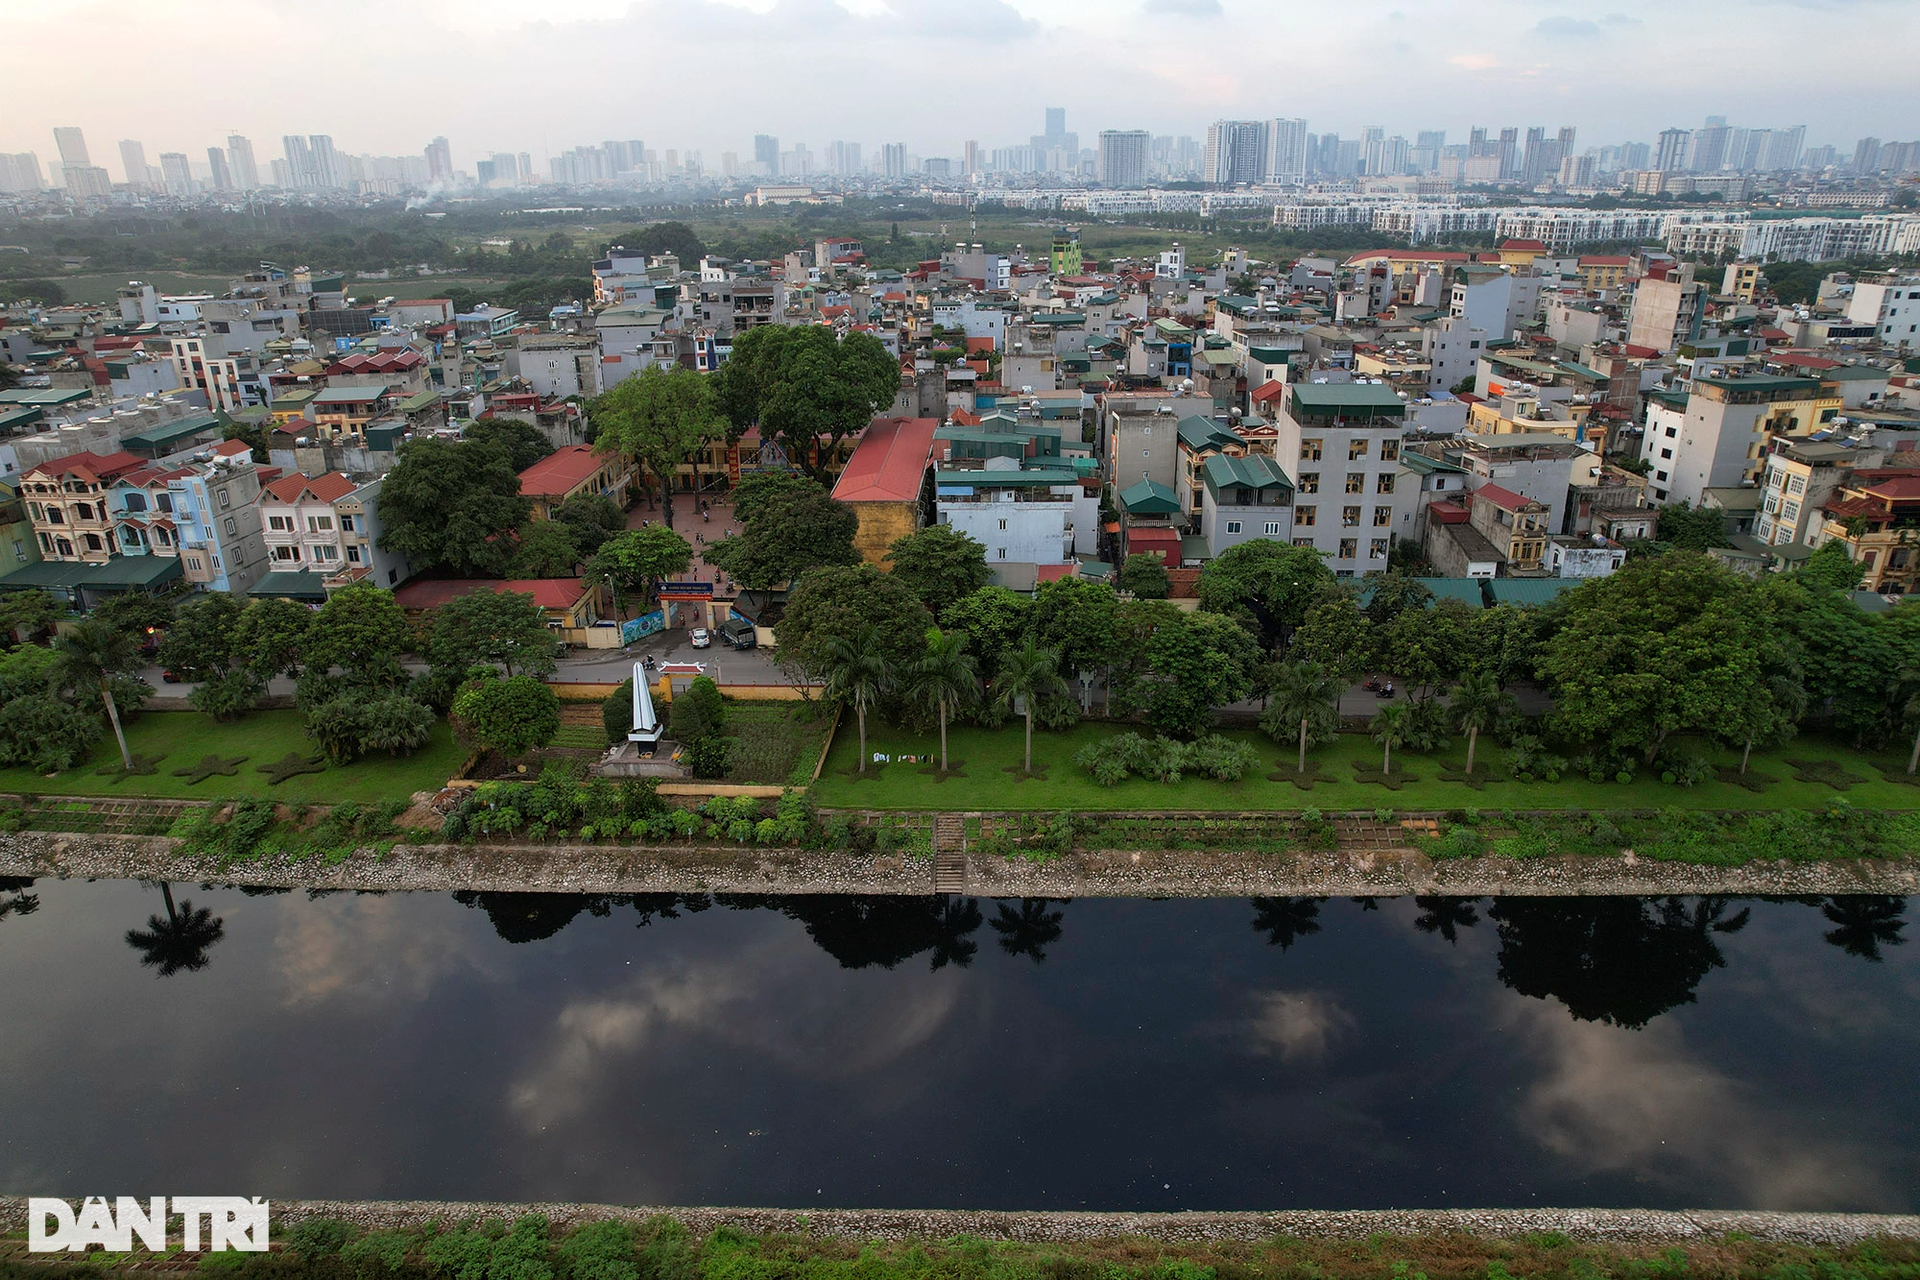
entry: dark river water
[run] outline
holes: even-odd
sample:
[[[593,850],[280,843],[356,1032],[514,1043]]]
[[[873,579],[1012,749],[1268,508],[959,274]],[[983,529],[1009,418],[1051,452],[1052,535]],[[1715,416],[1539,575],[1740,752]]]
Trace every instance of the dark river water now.
[[[0,882],[0,1193],[574,1200],[668,1204],[1103,1209],[1616,1205],[1920,1210],[1920,957],[1901,899],[1337,899],[1028,901],[736,897],[250,893],[125,883]]]

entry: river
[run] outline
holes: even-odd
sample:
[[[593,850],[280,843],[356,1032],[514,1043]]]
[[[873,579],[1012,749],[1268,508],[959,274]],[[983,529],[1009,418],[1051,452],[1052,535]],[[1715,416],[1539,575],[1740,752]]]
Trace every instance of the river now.
[[[1920,1211],[1920,961],[1901,899],[1343,899],[995,901],[963,899],[273,893],[134,882],[0,881],[0,1087],[11,1104],[0,1130],[0,1192],[19,1194],[210,1194],[850,1207],[1194,1209],[1608,1206]]]

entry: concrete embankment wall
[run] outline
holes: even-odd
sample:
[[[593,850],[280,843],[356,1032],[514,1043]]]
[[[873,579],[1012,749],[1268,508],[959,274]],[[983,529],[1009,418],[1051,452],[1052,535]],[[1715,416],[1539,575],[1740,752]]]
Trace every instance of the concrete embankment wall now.
[[[379,859],[367,851],[334,866],[264,860],[223,869],[179,854],[176,841],[165,838],[25,832],[0,835],[0,875],[228,882],[270,886],[381,890],[619,893],[674,892],[925,894],[933,891],[930,863],[901,854],[877,855],[736,846],[650,849],[605,844],[399,845]],[[1920,861],[1751,862],[1740,866],[1709,866],[1619,858],[1463,859],[1436,862],[1414,851],[1284,854],[1144,851],[1081,853],[1045,863],[974,855],[967,860],[965,893],[985,897],[1185,896],[1189,897],[1450,895],[1454,896],[1742,894],[1821,895],[1920,893]]]

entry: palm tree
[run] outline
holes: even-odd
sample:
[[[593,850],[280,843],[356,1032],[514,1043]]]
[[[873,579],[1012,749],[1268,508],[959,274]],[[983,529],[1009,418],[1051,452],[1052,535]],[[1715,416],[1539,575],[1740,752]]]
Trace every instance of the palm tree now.
[[[1838,927],[1825,933],[1827,943],[1842,947],[1845,952],[1877,963],[1883,960],[1879,947],[1902,945],[1903,939],[1905,899],[1896,895],[1859,897],[1829,898],[1822,908],[1822,915]]]
[[[940,769],[943,774],[948,771],[948,725],[950,713],[961,708],[978,695],[979,675],[976,660],[964,651],[969,637],[963,631],[942,632],[936,626],[928,630],[926,654],[911,668],[909,683],[910,695],[937,709],[940,732]]]
[[[1394,747],[1404,744],[1408,735],[1408,722],[1409,708],[1405,705],[1390,705],[1380,709],[1372,719],[1370,726],[1374,740],[1383,745],[1383,775],[1390,773],[1391,752]]]
[[[1059,657],[1057,651],[1039,646],[1032,636],[1027,636],[1019,648],[1009,650],[1003,657],[996,681],[998,700],[1011,709],[1016,702],[1024,702],[1025,732],[1025,772],[1031,774],[1031,744],[1036,704],[1042,697],[1066,693],[1066,684],[1058,673]]]
[[[162,882],[167,915],[151,915],[147,923],[147,931],[129,930],[125,936],[128,946],[142,952],[141,964],[157,969],[157,976],[168,977],[183,971],[198,971],[208,964],[207,951],[224,936],[223,921],[206,909],[193,909],[190,900],[183,899],[176,910],[169,883]]]
[[[1045,948],[1058,940],[1062,932],[1063,911],[1050,908],[1050,900],[1043,898],[1022,899],[1017,910],[1007,903],[997,904],[997,917],[988,923],[1000,935],[999,944],[1003,951],[1012,956],[1026,955],[1038,964],[1045,960]]]
[[[1475,926],[1480,921],[1474,905],[1477,899],[1441,896],[1416,896],[1415,902],[1423,911],[1414,921],[1415,927],[1423,932],[1436,933],[1449,943],[1457,945],[1458,928]]]
[[[1270,688],[1270,708],[1276,723],[1298,724],[1299,772],[1304,774],[1310,725],[1314,719],[1325,714],[1339,696],[1342,685],[1318,662],[1296,661],[1278,666]]]
[[[1267,934],[1268,945],[1276,945],[1284,951],[1302,937],[1320,932],[1321,927],[1317,919],[1323,899],[1307,897],[1257,897],[1252,900],[1256,913],[1251,926],[1255,932]]]
[[[54,641],[60,675],[66,683],[76,688],[89,686],[97,688],[108,715],[126,770],[134,768],[110,685],[112,677],[133,668],[138,663],[138,647],[132,635],[99,619],[86,617]]]
[[[856,713],[859,738],[858,771],[864,773],[867,767],[866,726],[868,713],[885,695],[891,684],[891,672],[877,645],[877,632],[869,627],[852,641],[840,636],[828,636],[824,647],[825,693],[828,698],[851,705]]]
[[[1470,776],[1473,770],[1479,733],[1497,723],[1514,700],[1502,690],[1497,678],[1490,671],[1467,675],[1448,694],[1449,708],[1458,727],[1467,734],[1469,740],[1465,772]]]

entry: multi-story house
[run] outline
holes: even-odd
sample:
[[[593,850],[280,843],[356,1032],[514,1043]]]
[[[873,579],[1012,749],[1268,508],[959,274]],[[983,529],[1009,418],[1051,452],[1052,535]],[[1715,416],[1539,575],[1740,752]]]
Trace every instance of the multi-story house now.
[[[1293,383],[1279,417],[1276,461],[1282,474],[1294,476],[1293,543],[1323,552],[1336,575],[1344,578],[1386,568],[1394,535],[1411,536],[1412,484],[1402,493],[1398,483],[1405,404],[1389,386],[1371,383]]]
[[[174,517],[172,492],[168,481],[180,469],[170,464],[153,463],[118,477],[108,492],[109,509],[114,523],[114,532],[121,554],[130,556],[149,555],[178,557],[178,526]]]
[[[1901,469],[1893,474],[1862,470],[1841,485],[1827,503],[1816,544],[1838,539],[1847,546],[1849,555],[1864,570],[1862,589],[1888,594],[1912,593],[1920,576],[1920,472]]]
[[[1549,532],[1547,505],[1492,483],[1486,483],[1472,491],[1469,524],[1497,549],[1503,559],[1503,571],[1508,574],[1544,573]]]
[[[1096,554],[1099,543],[1099,481],[1089,460],[995,456],[951,460],[936,467],[935,486],[938,520],[982,543],[990,567],[1005,563],[1059,564],[1072,559],[1074,553]]]
[[[1210,557],[1218,557],[1233,546],[1256,540],[1282,541],[1291,538],[1294,485],[1271,458],[1261,454],[1234,455],[1219,452],[1208,457],[1201,469],[1203,485],[1198,532],[1206,540]]]
[[[383,478],[357,480],[340,471],[312,477],[297,473],[273,480],[263,488],[259,501],[264,543],[274,572],[319,572],[328,591],[360,581],[391,588],[412,574],[406,557],[379,548],[381,529],[376,502]]]
[[[308,414],[315,421],[317,434],[337,443],[344,437],[360,437],[369,423],[391,413],[395,398],[392,391],[385,386],[334,387],[330,385],[316,394],[308,407]]]
[[[126,451],[108,454],[80,453],[40,463],[22,472],[19,483],[42,560],[103,564],[119,552],[107,495],[115,479],[146,465],[145,461]]]
[[[1782,441],[1766,459],[1760,481],[1762,496],[1753,535],[1765,544],[1780,545],[1808,542],[1812,532],[1820,528],[1820,513],[1836,489],[1853,476],[1856,468],[1877,468],[1886,458],[1885,451],[1841,443]]]
[[[634,466],[623,454],[601,451],[590,445],[576,444],[561,448],[520,473],[520,492],[532,500],[534,519],[550,519],[555,509],[571,496],[590,494],[605,496],[624,508],[626,490],[635,478]]]
[[[1675,397],[1652,396],[1641,456],[1652,468],[1652,497],[1658,503],[1685,502],[1698,506],[1705,490],[1753,483],[1758,477],[1772,437],[1807,435],[1839,413],[1842,402],[1816,379],[1762,376],[1694,378],[1682,409],[1676,412]]]
[[[0,481],[0,578],[40,559],[38,544],[28,517],[26,505],[19,492],[19,477],[8,477]]]
[[[277,469],[257,466],[244,442],[232,441],[213,447],[209,461],[191,463],[168,478],[177,533],[179,559],[186,579],[208,590],[244,593],[269,571],[257,502],[263,482],[278,475]]]
[[[202,334],[170,338],[172,361],[181,386],[203,391],[214,409],[231,413],[249,405],[261,404],[266,394],[261,378],[261,367],[254,353],[246,350],[228,353],[217,339]]]

